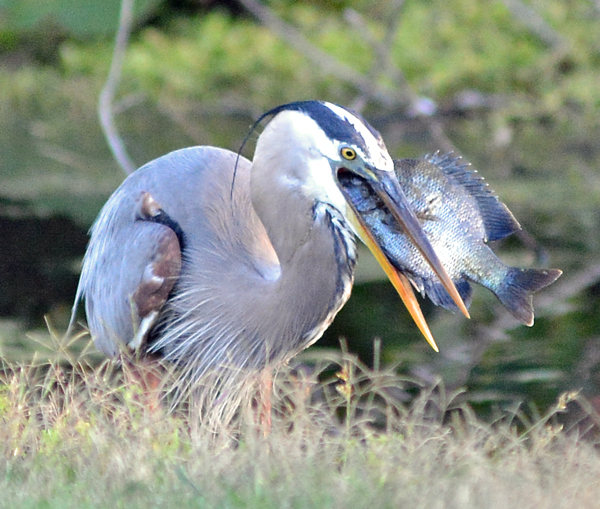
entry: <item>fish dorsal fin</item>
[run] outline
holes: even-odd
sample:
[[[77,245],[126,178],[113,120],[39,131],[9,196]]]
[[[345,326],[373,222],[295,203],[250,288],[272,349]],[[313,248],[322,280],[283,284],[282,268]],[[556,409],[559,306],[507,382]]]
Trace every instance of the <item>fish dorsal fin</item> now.
[[[462,158],[453,156],[452,153],[443,154],[437,153],[425,155],[425,160],[436,166],[449,178],[461,186],[476,200],[486,232],[486,241],[492,241],[504,238],[521,229],[520,225],[506,206],[495,196],[483,177],[479,176],[476,170],[469,170],[469,164],[462,162]]]

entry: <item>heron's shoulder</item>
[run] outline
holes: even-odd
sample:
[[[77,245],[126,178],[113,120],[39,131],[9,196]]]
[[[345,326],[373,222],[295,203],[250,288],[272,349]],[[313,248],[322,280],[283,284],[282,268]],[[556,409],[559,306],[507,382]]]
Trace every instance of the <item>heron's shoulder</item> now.
[[[99,215],[93,229],[117,229],[123,224],[137,220],[139,215],[139,202],[144,193],[149,193],[157,204],[177,221],[185,221],[187,216],[203,217],[204,211],[198,210],[229,195],[234,171],[239,175],[247,174],[251,165],[248,160],[229,150],[208,146],[198,146],[176,150],[149,162],[127,177],[108,200]]]
[[[252,164],[245,158],[240,156],[236,153],[225,149],[208,146],[196,146],[173,151],[149,162],[127,177],[109,201],[115,202],[130,201],[142,192],[149,192],[160,205],[167,206],[175,200],[178,208],[189,199],[212,198],[216,195],[229,193],[234,172],[238,175],[248,175]]]
[[[209,146],[194,146],[173,151],[149,162],[132,174],[129,178],[148,178],[148,174],[154,174],[158,176],[174,176],[181,175],[189,178],[191,174],[200,174],[208,172],[215,172],[220,174],[232,172],[235,166],[245,169],[250,165],[249,161],[235,152],[221,148]]]

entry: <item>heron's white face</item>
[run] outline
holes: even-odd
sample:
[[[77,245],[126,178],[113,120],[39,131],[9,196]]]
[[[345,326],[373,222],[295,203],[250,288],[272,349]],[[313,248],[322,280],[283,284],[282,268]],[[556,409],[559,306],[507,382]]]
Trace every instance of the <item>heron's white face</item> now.
[[[341,107],[328,103],[321,103],[327,113],[326,118],[314,118],[304,111],[285,110],[277,114],[267,126],[258,141],[255,154],[255,164],[258,160],[260,167],[276,173],[276,178],[284,187],[301,193],[306,198],[330,204],[346,216],[348,204],[341,191],[335,175],[338,169],[346,168],[353,172],[356,168],[360,173],[376,170],[393,173],[393,162],[381,138],[359,118]]]

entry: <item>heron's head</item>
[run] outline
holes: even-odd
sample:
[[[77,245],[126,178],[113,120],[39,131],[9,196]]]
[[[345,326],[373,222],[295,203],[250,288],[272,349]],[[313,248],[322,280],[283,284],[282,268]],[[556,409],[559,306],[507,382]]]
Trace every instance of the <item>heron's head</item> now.
[[[305,101],[283,105],[263,115],[273,117],[258,140],[254,159],[255,165],[273,174],[292,191],[300,193],[308,199],[329,203],[345,215],[347,204],[337,180],[337,172],[344,168],[362,175],[366,172],[377,171],[393,175],[393,162],[379,133],[357,114],[334,104],[316,101]]]
[[[359,115],[347,109],[327,102],[303,101],[280,106],[266,113],[261,119],[270,116],[271,120],[257,142],[253,166],[257,173],[268,173],[278,189],[286,189],[286,195],[295,195],[312,202],[317,201],[327,203],[336,208],[346,219],[358,236],[365,242],[394,284],[415,320],[427,338],[433,340],[421,313],[413,292],[407,279],[396,271],[381,249],[365,222],[340,183],[340,176],[351,174],[356,176],[377,195],[398,221],[405,232],[420,251],[461,309],[467,314],[463,302],[425,235],[401,188],[394,171],[394,165],[380,134]]]

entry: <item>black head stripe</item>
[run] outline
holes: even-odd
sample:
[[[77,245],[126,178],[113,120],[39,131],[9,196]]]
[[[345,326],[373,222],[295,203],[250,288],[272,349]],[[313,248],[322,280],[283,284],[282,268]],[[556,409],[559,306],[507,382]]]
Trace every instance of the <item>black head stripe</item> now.
[[[339,116],[321,101],[299,101],[279,106],[263,114],[257,123],[269,116],[274,116],[283,111],[300,111],[311,117],[321,128],[329,138],[344,142],[350,143],[360,147],[367,151],[367,144],[363,137],[356,129],[351,122]],[[380,134],[359,114],[347,108],[341,107],[360,120],[364,124],[377,140],[381,139]]]

